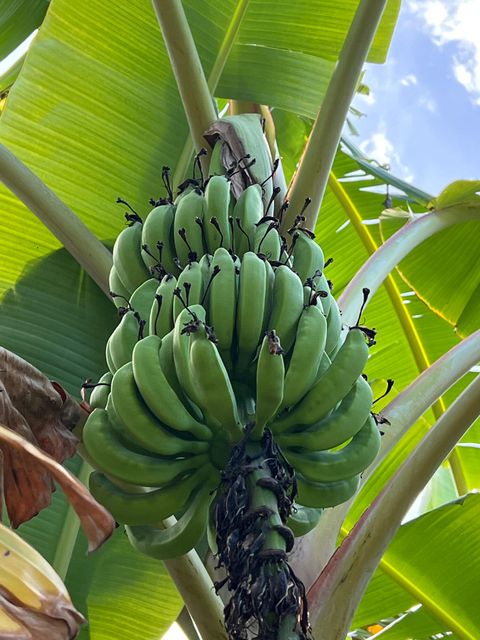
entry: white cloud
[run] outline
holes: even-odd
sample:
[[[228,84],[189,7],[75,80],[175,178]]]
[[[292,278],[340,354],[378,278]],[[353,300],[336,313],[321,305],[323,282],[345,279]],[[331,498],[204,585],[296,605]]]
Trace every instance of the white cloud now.
[[[418,81],[417,77],[413,74],[409,74],[404,77],[400,79],[400,83],[404,86],[417,85]]]
[[[403,163],[399,155],[395,150],[394,146],[386,134],[385,123],[380,123],[379,129],[368,138],[361,143],[359,147],[363,153],[377,162],[378,164],[390,169],[400,177],[409,182],[413,181],[414,176],[408,166]]]
[[[455,78],[470,93],[475,104],[480,105],[480,38],[479,34],[480,16],[480,0],[409,0],[409,11],[423,19],[424,24],[436,45],[441,46],[450,43],[455,44],[455,51],[453,55],[452,68]]]
[[[437,102],[432,98],[426,95],[421,95],[418,101],[419,106],[423,107],[424,108],[431,113],[436,113],[437,109]]]

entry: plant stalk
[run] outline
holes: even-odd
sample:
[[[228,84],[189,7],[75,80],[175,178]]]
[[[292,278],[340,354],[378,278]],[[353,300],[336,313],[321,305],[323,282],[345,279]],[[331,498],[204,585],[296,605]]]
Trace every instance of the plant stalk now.
[[[303,208],[305,198],[310,197],[312,201],[306,212],[306,225],[310,230],[314,229],[345,120],[359,80],[361,72],[386,4],[386,0],[361,0],[343,45],[336,68],[331,79],[302,157],[299,168],[294,178],[287,196],[290,204],[283,221],[282,229],[284,233],[293,225],[295,218]]]
[[[54,557],[52,562],[52,566],[64,582],[67,575],[73,552],[75,547],[80,526],[80,522],[78,517],[70,503],[67,503],[67,510],[65,518],[58,540]],[[80,482],[86,486],[92,467],[83,460],[77,477]]]
[[[475,379],[447,410],[403,463],[373,503],[357,523],[335,554],[309,592],[309,601],[312,615],[311,620],[313,631],[324,640],[337,640],[346,636],[354,613],[370,579],[386,548],[401,525],[402,519],[414,500],[455,445],[480,413],[480,374]],[[449,618],[442,620],[453,633],[466,640],[475,640],[470,632],[462,626],[461,621]],[[329,598],[324,597],[326,593],[331,594]]]
[[[207,84],[202,66],[182,4],[180,0],[153,0],[153,5],[162,33],[185,111],[191,134],[197,152],[206,147],[203,132],[217,119],[210,91]],[[208,166],[209,148],[206,155],[201,157],[202,169],[207,172]]]
[[[223,607],[222,599],[216,595],[212,581],[204,565],[194,549],[184,556],[164,561],[166,568],[173,580],[202,638],[213,640],[228,640],[224,624]]]
[[[40,220],[64,246],[74,258],[86,271],[110,299],[108,279],[112,263],[112,258],[111,254],[88,228],[53,191],[48,188],[27,166],[2,144],[0,144],[0,179]]]
[[[207,81],[207,87],[209,94],[213,97],[218,83],[238,33],[250,0],[240,0],[237,4],[225,34]],[[191,160],[193,149],[192,139],[188,138],[185,143],[178,161],[173,179],[173,183],[175,186],[181,183],[184,179],[186,175],[188,165]],[[215,120],[218,118],[215,113]]]

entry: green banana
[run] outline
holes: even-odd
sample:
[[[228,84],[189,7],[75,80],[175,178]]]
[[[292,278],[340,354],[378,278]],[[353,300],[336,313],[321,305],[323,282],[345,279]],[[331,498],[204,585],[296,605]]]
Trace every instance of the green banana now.
[[[200,468],[209,462],[209,454],[202,454],[179,458],[155,456],[136,452],[126,447],[111,426],[106,410],[95,409],[89,416],[83,428],[82,437],[83,443],[91,460],[96,467],[111,476],[129,484],[148,487],[155,487],[162,486],[168,483],[190,471]]]
[[[204,197],[200,190],[194,189],[182,198],[176,208],[174,220],[174,244],[177,256],[182,266],[185,267],[188,263],[200,260],[201,256],[205,253],[203,243],[203,234],[202,227],[204,223]],[[196,221],[199,220],[200,224]]]
[[[143,225],[141,241],[142,249],[141,256],[147,268],[157,270],[159,265],[161,266],[160,274],[169,273],[176,275],[180,272],[175,260],[176,255],[174,247],[173,236],[173,224],[175,212],[175,206],[169,203],[155,207],[150,211]]]
[[[172,274],[166,274],[162,279],[152,298],[149,317],[149,335],[153,334],[162,337],[168,333],[173,329],[174,319],[173,321],[174,296],[173,292],[177,286],[177,280]]]
[[[109,288],[113,301],[117,308],[126,307],[130,293],[127,289],[123,284],[118,275],[116,268],[112,265],[109,275]]]
[[[180,291],[183,300],[188,307],[201,303],[203,296],[205,287],[204,285],[202,268],[198,262],[192,262],[185,267],[180,274],[177,281],[177,287]],[[183,303],[178,296],[175,296],[173,302],[173,320],[174,322],[184,307]]]
[[[129,438],[137,443],[147,451],[162,455],[170,456],[202,453],[208,450],[208,442],[184,438],[178,431],[173,431],[159,421],[155,415],[149,411],[149,407],[144,401],[142,390],[137,387],[134,376],[132,363],[129,362],[118,370],[113,377],[111,391],[112,402],[117,416]],[[178,405],[182,406],[186,415],[190,418],[190,422],[195,422],[178,400]],[[207,437],[211,434],[207,428],[203,426]],[[150,383],[151,387],[155,388],[155,378]],[[174,414],[169,417],[171,423],[175,416]]]
[[[89,401],[89,405],[92,410],[96,408],[100,408],[105,409],[110,391],[110,386],[112,378],[112,373],[109,371],[102,375],[96,385],[93,389],[90,396]]]
[[[210,176],[217,175],[225,175],[226,171],[224,166],[222,157],[223,155],[223,148],[224,144],[222,140],[217,140],[217,142],[215,143],[211,152],[210,159],[208,175]]]
[[[261,338],[264,323],[265,307],[266,272],[264,262],[253,252],[244,253],[240,270],[240,281],[236,321],[238,352],[236,368],[239,373],[245,371],[255,356],[256,351]]]
[[[190,499],[186,510],[175,524],[165,529],[161,529],[145,526],[126,526],[126,533],[133,547],[138,551],[152,557],[162,560],[174,558],[188,553],[199,541],[206,531],[210,503],[212,499],[210,492],[212,485],[208,484],[199,487],[197,491]]]
[[[163,336],[159,352],[159,357],[160,365],[169,385],[173,390],[177,396],[182,402],[189,413],[198,421],[203,423],[203,415],[196,405],[187,397],[183,388],[179,381],[175,365],[173,350],[173,340],[174,333],[172,329],[167,335]]]
[[[228,250],[232,245],[231,230],[229,221],[231,192],[230,191],[230,182],[228,178],[222,175],[215,175],[210,178],[205,189],[204,227],[208,253],[213,254],[217,248],[222,247]],[[211,222],[213,217],[216,221],[216,225]]]
[[[316,273],[323,274],[324,264],[324,256],[321,248],[309,234],[310,233],[298,228],[294,233],[293,262],[293,268],[304,284],[309,278],[314,278]]]
[[[134,346],[141,337],[141,327],[139,323],[139,316],[133,311],[127,311],[123,316],[119,324],[115,329],[108,340],[106,348],[107,363],[112,374],[123,365],[131,360],[131,356]]]
[[[214,343],[209,338],[204,325],[200,324],[191,336],[190,355],[190,368],[193,384],[196,390],[196,394],[199,400],[198,404],[206,419],[215,430],[224,429],[230,435],[230,439],[234,442],[240,440],[243,432],[240,422],[235,394],[229,377],[218,350]]]
[[[234,249],[237,255],[241,257],[248,251],[254,251],[254,239],[256,224],[263,218],[264,214],[262,196],[262,190],[259,184],[255,184],[248,187],[242,192],[237,201],[233,211],[234,233]]]
[[[200,322],[205,322],[205,309],[199,305],[193,305],[191,308],[182,310],[176,319],[173,332],[173,352],[175,367],[180,384],[186,395],[197,407],[200,407],[200,399],[196,387],[193,382],[189,356],[190,348],[190,334],[184,331],[188,326],[196,321]]]
[[[318,369],[323,355],[327,336],[327,322],[322,310],[317,305],[308,305],[303,311],[298,323],[294,345],[292,353],[285,377],[283,402],[280,408],[292,407],[298,403],[313,385],[317,376]]]
[[[323,508],[318,508],[306,507],[295,502],[292,507],[292,511],[289,517],[288,517],[286,525],[291,529],[295,537],[301,537],[305,535],[315,528],[318,523],[323,512]]]
[[[272,431],[277,434],[282,432],[294,425],[311,424],[317,422],[326,415],[344,398],[364,369],[368,356],[368,348],[361,328],[353,327],[349,332],[335,359],[327,370],[318,380],[302,400],[289,413],[275,421],[272,425]]]
[[[260,350],[257,364],[256,381],[256,399],[255,426],[252,432],[252,436],[256,438],[261,438],[265,427],[272,418],[277,412],[282,402],[284,386],[284,363],[282,355],[283,351],[275,331],[272,330],[265,335]]]
[[[374,418],[370,415],[358,432],[347,445],[337,451],[315,451],[307,450],[294,452],[288,449],[283,450],[284,455],[290,463],[310,481],[319,482],[328,482],[347,479],[364,471],[372,462],[378,453],[380,446],[380,434]]]
[[[117,238],[113,247],[113,264],[121,282],[130,295],[141,284],[150,277],[150,275],[141,257],[142,235],[142,222],[134,222],[121,231]]]
[[[213,257],[212,268],[218,267],[219,273],[212,280],[209,288],[207,322],[213,327],[221,356],[227,366],[231,369],[231,349],[235,326],[236,310],[236,283],[235,264],[229,252],[224,248],[218,248]]]
[[[264,221],[260,221],[255,227],[254,236],[253,249],[255,253],[264,255],[269,260],[275,262],[279,261],[282,248],[282,240],[277,230],[278,221],[267,217]]]
[[[154,524],[171,516],[183,508],[194,490],[205,481],[206,477],[215,473],[214,468],[208,465],[183,477],[174,480],[158,489],[140,493],[129,492],[120,487],[110,480],[102,472],[94,471],[89,477],[89,488],[94,498],[104,506],[113,516],[117,522],[129,525],[143,525]]]
[[[298,322],[304,307],[304,294],[302,282],[298,276],[289,267],[282,265],[275,270],[275,278],[273,294],[273,304],[272,311],[267,326],[269,330],[274,329],[277,333],[286,355],[292,346],[294,341]]]
[[[149,333],[149,326],[148,324],[151,306],[159,283],[156,278],[151,278],[147,280],[134,291],[129,300],[130,308],[138,313],[141,319],[145,320],[145,333]]]
[[[162,342],[158,336],[152,335],[137,343],[133,351],[132,359],[133,377],[143,400],[152,413],[164,424],[176,431],[186,432],[199,440],[207,441],[212,438],[212,433],[208,427],[198,422],[193,418],[168,382],[160,363],[159,352]],[[114,398],[114,403],[117,409],[116,403]]]
[[[342,328],[342,321],[339,308],[335,300],[333,298],[332,300],[327,318],[327,327],[328,325],[327,338],[325,348],[325,352],[330,356],[333,352],[338,342]]]
[[[318,451],[330,449],[339,446],[356,435],[368,418],[372,405],[372,391],[367,381],[361,375],[354,385],[336,409],[318,422],[298,430],[287,431],[278,435],[277,439],[282,448],[300,448],[312,451]]]
[[[296,477],[298,490],[298,500],[302,505],[312,508],[322,508],[333,507],[347,501],[354,495],[358,488],[361,476],[357,475],[346,479],[330,482],[314,482],[307,480],[301,473],[296,473]]]

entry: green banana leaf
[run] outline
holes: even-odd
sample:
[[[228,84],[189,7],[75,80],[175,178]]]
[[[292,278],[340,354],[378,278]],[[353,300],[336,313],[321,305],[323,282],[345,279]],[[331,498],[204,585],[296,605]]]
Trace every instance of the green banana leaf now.
[[[478,229],[475,221],[447,229],[414,250],[400,263],[398,270],[405,282],[433,311],[453,325],[459,335],[463,337],[475,331],[479,327],[480,307],[480,258],[478,248]],[[480,190],[480,181],[458,181],[446,188],[434,202],[438,208],[445,208],[459,202],[462,206],[480,208],[480,196],[474,194]],[[389,236],[394,226],[386,219],[380,226],[385,237]],[[436,277],[440,272],[443,277]]]
[[[49,5],[49,0],[0,0],[0,32],[1,36],[0,45],[0,61],[13,51],[18,46],[41,24]]]
[[[385,554],[383,564],[374,575],[353,621],[352,629],[367,626],[380,620],[400,616],[416,605],[424,605],[418,611],[410,613],[387,632],[381,632],[374,637],[393,639],[413,638],[421,640],[446,631],[453,631],[454,635],[449,637],[473,640],[478,637],[480,622],[476,593],[476,585],[480,568],[480,543],[478,527],[478,518],[480,514],[480,495],[470,494],[462,498],[434,510],[402,526]]]

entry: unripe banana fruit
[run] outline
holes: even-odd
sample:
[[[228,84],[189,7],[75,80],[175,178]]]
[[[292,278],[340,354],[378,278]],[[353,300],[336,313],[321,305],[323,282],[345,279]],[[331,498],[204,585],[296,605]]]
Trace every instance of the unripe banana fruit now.
[[[261,157],[263,184],[252,183],[255,174],[246,156],[237,155],[232,171],[221,165],[233,150],[223,137],[214,155],[210,176],[185,181],[176,200],[169,187],[168,199],[153,207],[143,224],[137,220],[121,232],[115,244],[110,286],[123,316],[107,342],[106,357],[109,370],[91,396],[93,411],[85,425],[83,441],[90,460],[99,470],[91,479],[92,492],[126,526],[133,546],[162,560],[186,552],[197,542],[206,529],[210,504],[221,499],[216,489],[226,481],[224,472],[241,447],[264,447],[265,454],[281,446],[281,464],[295,471],[299,494],[281,504],[296,504],[295,509],[268,517],[269,538],[289,550],[293,534],[301,536],[316,525],[323,510],[349,499],[358,488],[359,476],[377,455],[380,438],[372,413],[372,391],[362,375],[368,355],[365,329],[345,326],[324,274],[324,253],[298,215],[290,250],[278,231],[278,220],[268,212],[272,163],[267,154]],[[272,471],[257,485],[242,485],[241,472],[233,496],[252,491],[251,505],[261,506],[286,490]],[[179,520],[164,531],[150,526],[182,510]],[[246,118],[235,132],[245,140],[250,121],[258,128],[259,120]],[[247,182],[241,191],[236,172]],[[210,525],[210,540],[216,534]],[[259,537],[259,548],[266,549]]]

